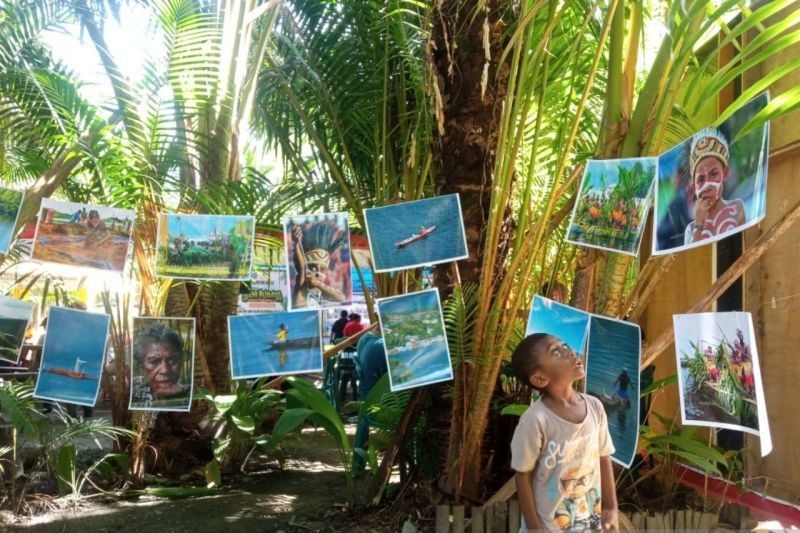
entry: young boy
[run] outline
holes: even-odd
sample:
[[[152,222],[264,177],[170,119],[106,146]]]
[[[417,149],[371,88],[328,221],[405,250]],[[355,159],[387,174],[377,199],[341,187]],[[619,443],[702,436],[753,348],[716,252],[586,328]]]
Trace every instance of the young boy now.
[[[523,516],[522,531],[540,530],[555,531],[566,529],[617,531],[618,527],[617,506],[613,472],[610,457],[614,451],[603,406],[598,399],[575,392],[572,384],[585,376],[583,364],[575,352],[559,339],[547,334],[538,333],[526,337],[517,347],[512,356],[512,365],[518,378],[540,392],[542,399],[530,406],[522,416],[511,443],[512,458],[511,465],[516,472],[517,495]]]

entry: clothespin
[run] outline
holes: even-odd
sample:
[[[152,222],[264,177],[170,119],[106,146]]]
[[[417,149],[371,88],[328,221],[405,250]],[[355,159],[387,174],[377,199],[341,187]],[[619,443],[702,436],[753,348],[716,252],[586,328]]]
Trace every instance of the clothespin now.
[[[776,302],[776,298],[773,296],[772,295],[771,302],[772,309],[776,309],[777,307]]]

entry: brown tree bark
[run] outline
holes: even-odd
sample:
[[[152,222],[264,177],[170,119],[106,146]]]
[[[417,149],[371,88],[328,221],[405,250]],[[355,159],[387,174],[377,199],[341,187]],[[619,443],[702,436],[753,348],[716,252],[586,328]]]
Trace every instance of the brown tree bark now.
[[[434,150],[438,157],[437,184],[440,194],[458,193],[460,198],[470,258],[458,262],[456,270],[449,265],[438,268],[435,283],[446,296],[456,283],[478,282],[481,277],[481,260],[492,189],[492,175],[497,149],[497,129],[502,109],[498,103],[504,99],[509,75],[508,68],[497,64],[504,47],[503,33],[505,25],[502,19],[511,4],[505,0],[476,1],[443,0],[435,6],[433,41],[435,45],[432,60],[442,102],[441,114],[443,118]],[[448,474],[447,488],[459,498],[462,493],[474,497],[479,496],[482,473],[481,443],[469,447],[471,457],[464,457],[465,418],[469,416],[470,391],[467,384],[473,383],[477,365],[462,365],[455,367],[451,411],[444,417],[431,417],[437,420],[450,417],[450,434],[445,469]],[[510,226],[503,233],[497,260],[503,262],[511,233]],[[443,409],[450,407],[447,403],[438,401],[433,403]]]

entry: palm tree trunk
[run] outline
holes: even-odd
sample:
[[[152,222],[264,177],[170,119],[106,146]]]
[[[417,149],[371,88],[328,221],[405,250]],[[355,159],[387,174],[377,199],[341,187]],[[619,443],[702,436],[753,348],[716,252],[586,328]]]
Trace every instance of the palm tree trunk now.
[[[459,193],[469,254],[469,258],[458,263],[457,270],[448,265],[437,269],[435,283],[445,295],[455,283],[479,281],[482,275],[481,260],[492,189],[491,171],[494,166],[497,147],[497,129],[501,112],[500,102],[504,99],[509,74],[507,69],[498,71],[498,61],[503,51],[503,23],[501,18],[510,3],[504,0],[482,2],[478,0],[462,1],[448,0],[437,4],[434,33],[435,50],[433,56],[435,71],[443,104],[444,126],[440,133],[435,151],[439,160],[437,179],[441,194]],[[476,381],[478,366],[462,364],[455,368],[450,435],[447,458],[448,486],[457,493],[462,489],[469,494],[476,494],[481,471],[465,466],[482,464],[480,444],[468,447],[476,457],[464,457],[465,421],[469,408],[470,384]],[[500,247],[504,250],[511,232],[504,232]],[[497,263],[502,263],[506,254],[497,253]],[[443,408],[443,402],[433,402]]]

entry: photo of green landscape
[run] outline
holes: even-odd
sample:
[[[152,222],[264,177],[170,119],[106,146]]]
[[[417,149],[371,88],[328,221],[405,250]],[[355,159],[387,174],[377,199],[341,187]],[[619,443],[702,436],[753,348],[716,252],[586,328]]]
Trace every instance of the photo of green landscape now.
[[[162,214],[159,221],[157,260],[156,272],[159,276],[188,279],[229,280],[249,280],[251,268],[254,228],[254,217],[248,216]]]

